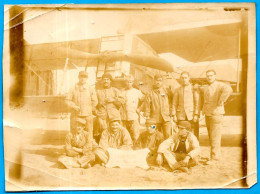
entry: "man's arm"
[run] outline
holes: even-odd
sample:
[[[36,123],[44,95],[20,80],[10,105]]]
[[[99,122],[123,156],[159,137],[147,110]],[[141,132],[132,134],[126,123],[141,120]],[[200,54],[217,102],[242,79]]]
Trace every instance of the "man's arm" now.
[[[189,141],[191,148],[191,150],[188,154],[189,157],[190,155],[190,158],[194,158],[199,155],[200,151],[199,141],[197,139],[193,134],[190,134]]]
[[[173,137],[171,137],[165,140],[160,144],[157,152],[162,154],[168,151],[173,151],[171,150],[174,146],[174,142]]]
[[[123,141],[121,142],[123,142],[121,146],[120,145],[120,149],[131,149],[133,145],[133,143],[130,135],[128,131],[124,128],[122,130],[122,135]]]
[[[114,101],[113,102],[116,107],[119,107],[123,105],[124,103],[125,105],[125,99],[121,93],[117,88],[113,88],[115,94]]]
[[[144,102],[144,116],[148,118],[150,117],[151,102],[151,95],[149,92],[146,96],[146,98]]]
[[[73,100],[74,90],[74,88],[71,88],[68,93],[65,99],[65,102],[66,104],[69,108],[75,110],[73,111],[78,111],[80,110],[79,106],[76,105],[75,102],[71,101]]]
[[[194,118],[197,117],[195,120],[197,120],[200,115],[199,104],[200,99],[199,88],[196,84],[193,89],[193,94],[194,110]]]
[[[179,89],[180,88],[176,89],[173,95],[172,106],[172,110],[171,114],[174,118],[174,121],[177,122],[176,113],[177,108],[179,103]]]
[[[72,134],[71,133],[67,134],[67,135],[65,139],[65,151],[67,156],[74,157],[78,155],[79,153],[73,149],[72,145],[71,144]]]
[[[220,83],[219,87],[221,87],[220,92],[220,96],[218,102],[218,104],[219,106],[223,106],[224,104],[232,93],[233,92],[232,88],[228,85],[223,83]]]
[[[102,149],[107,149],[109,147],[108,142],[108,135],[106,130],[102,132],[101,137],[99,143],[99,147],[104,148]]]

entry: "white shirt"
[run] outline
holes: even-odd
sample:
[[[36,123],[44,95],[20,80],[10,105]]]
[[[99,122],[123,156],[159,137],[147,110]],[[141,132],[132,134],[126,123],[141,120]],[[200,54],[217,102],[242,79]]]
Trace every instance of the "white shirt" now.
[[[140,101],[143,96],[142,92],[137,89],[133,88],[123,91],[123,97],[125,98],[125,102],[126,102],[123,108],[124,112],[122,116],[122,120],[136,120],[138,119],[138,115],[136,111],[137,111],[139,101]]]

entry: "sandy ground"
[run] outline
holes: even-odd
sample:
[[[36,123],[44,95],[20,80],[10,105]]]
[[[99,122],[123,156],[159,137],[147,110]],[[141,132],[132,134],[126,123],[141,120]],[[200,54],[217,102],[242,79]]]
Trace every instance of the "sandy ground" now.
[[[12,133],[17,135],[17,131],[9,130],[8,134],[5,131],[5,139],[12,136],[12,141],[5,141],[5,154],[6,180],[6,190],[38,190],[65,189],[71,187],[71,189],[135,189],[169,189],[192,188],[212,188],[235,187],[242,187],[242,179],[243,175],[242,166],[242,147],[222,147],[222,160],[216,165],[206,165],[205,161],[209,156],[209,146],[202,143],[201,150],[201,158],[198,166],[193,167],[190,174],[181,172],[177,173],[170,172],[165,169],[161,169],[157,168],[146,170],[138,168],[129,169],[111,168],[106,168],[98,165],[88,169],[65,169],[57,163],[57,158],[64,153],[63,145],[47,144],[39,141],[38,144],[32,143],[25,143],[19,138],[14,138]],[[55,134],[60,140],[64,137],[59,134]],[[22,146],[19,146],[19,141],[22,142]],[[22,148],[18,153],[18,147]],[[23,134],[21,137],[24,138]]]

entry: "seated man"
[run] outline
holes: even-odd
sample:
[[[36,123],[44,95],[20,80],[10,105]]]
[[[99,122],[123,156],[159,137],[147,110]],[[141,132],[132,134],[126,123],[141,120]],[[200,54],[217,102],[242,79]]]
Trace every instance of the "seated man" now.
[[[91,162],[95,161],[95,156],[93,152],[93,148],[97,147],[96,143],[93,139],[91,134],[88,133],[91,133],[84,130],[86,125],[86,120],[81,118],[78,118],[74,121],[76,121],[76,126],[77,127],[73,128],[72,132],[68,133],[65,140],[65,148],[66,156],[62,156],[57,160],[61,163],[67,168],[86,168],[91,167]]]
[[[141,134],[138,139],[137,144],[135,148],[149,148],[150,152],[147,159],[148,163],[154,163],[157,155],[157,151],[160,144],[163,142],[164,138],[163,134],[156,129],[156,121],[151,119],[147,119],[146,122],[146,128],[147,130],[142,133]]]
[[[100,148],[95,149],[95,153],[98,158],[100,159],[101,163],[105,164],[106,163],[108,162],[109,156],[107,150],[107,148],[126,149],[131,149],[133,144],[129,132],[121,125],[119,120],[111,120],[109,124],[109,128],[104,130],[102,133],[100,140],[99,145]]]
[[[163,159],[165,159],[169,166],[173,171],[177,170],[181,170],[185,172],[188,172],[188,168],[192,167],[198,164],[199,155],[200,149],[199,143],[196,137],[190,132],[191,126],[189,122],[185,121],[180,121],[178,127],[179,130],[178,133],[172,136],[166,140],[162,142],[158,149],[158,155],[156,160],[158,165],[162,165],[163,163]]]

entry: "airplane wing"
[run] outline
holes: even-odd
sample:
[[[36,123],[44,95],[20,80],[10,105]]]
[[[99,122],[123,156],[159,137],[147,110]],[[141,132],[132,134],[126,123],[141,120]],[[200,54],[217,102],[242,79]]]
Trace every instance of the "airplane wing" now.
[[[210,20],[201,22],[181,23],[181,24],[172,26],[167,29],[161,29],[161,31],[155,31],[147,33],[140,33],[136,35],[149,45],[155,50],[157,54],[164,53],[173,53],[178,56],[186,60],[194,63],[206,61],[213,61],[218,60],[233,59],[238,57],[239,39],[239,30],[243,28],[241,28],[241,19],[224,19],[220,20]]]

